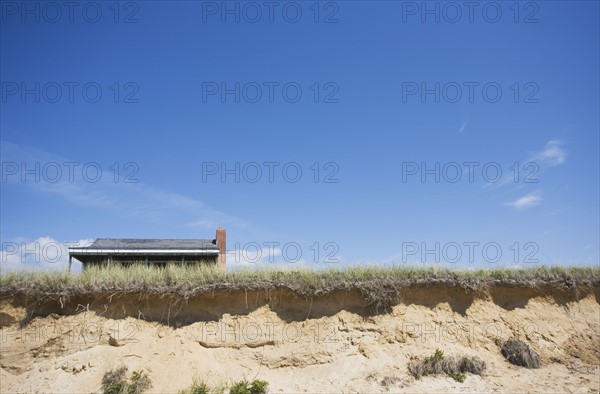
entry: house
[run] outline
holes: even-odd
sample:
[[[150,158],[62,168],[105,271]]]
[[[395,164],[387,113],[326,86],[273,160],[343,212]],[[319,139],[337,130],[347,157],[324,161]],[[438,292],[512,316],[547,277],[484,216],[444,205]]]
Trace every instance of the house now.
[[[90,265],[131,264],[135,262],[141,262],[147,264],[165,265],[169,262],[174,262],[182,264],[195,264],[208,263],[217,265],[219,269],[225,270],[226,262],[226,230],[220,226],[216,231],[216,239],[125,239],[99,238],[89,246],[83,247],[69,247],[69,270],[74,258],[81,262],[84,269]]]

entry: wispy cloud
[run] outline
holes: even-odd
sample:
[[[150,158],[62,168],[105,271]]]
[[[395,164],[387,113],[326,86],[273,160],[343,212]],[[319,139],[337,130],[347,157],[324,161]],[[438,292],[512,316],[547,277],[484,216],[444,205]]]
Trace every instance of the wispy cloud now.
[[[193,225],[213,223],[237,227],[246,227],[245,221],[206,205],[200,201],[181,194],[161,189],[142,182],[129,183],[121,181],[115,183],[113,173],[104,168],[105,174],[98,181],[92,182],[81,177],[81,167],[87,163],[82,163],[77,167],[79,176],[71,177],[65,172],[54,182],[49,182],[43,179],[37,180],[30,176],[24,183],[19,174],[7,178],[5,184],[24,184],[38,192],[55,194],[72,204],[111,211],[126,217],[140,218],[146,221],[155,222],[164,222],[168,220],[175,220]],[[48,163],[53,163],[65,170],[64,163],[74,163],[74,161],[47,152],[2,141],[2,152],[3,162],[25,163],[26,168],[33,169],[37,165],[43,167]]]
[[[551,140],[547,142],[542,150],[534,152],[525,160],[518,163],[520,167],[519,177],[515,182],[515,176],[514,169],[510,171],[505,170],[504,174],[500,180],[494,183],[488,182],[483,185],[484,189],[495,189],[512,183],[517,185],[520,189],[525,183],[525,178],[529,182],[539,178],[540,174],[546,171],[550,168],[560,165],[566,162],[567,156],[567,152],[564,148],[565,143],[557,140]]]
[[[563,142],[556,140],[551,140],[546,143],[545,148],[541,151],[536,153],[531,157],[529,161],[537,162],[540,167],[545,166],[545,167],[556,166],[565,163],[567,155],[567,151],[563,148],[564,144]]]
[[[462,134],[468,125],[469,123],[469,119],[466,119],[462,124],[459,130],[459,134]]]
[[[517,209],[521,209],[528,208],[538,205],[542,200],[542,199],[539,195],[535,194],[528,194],[514,201],[507,203],[507,205]]]

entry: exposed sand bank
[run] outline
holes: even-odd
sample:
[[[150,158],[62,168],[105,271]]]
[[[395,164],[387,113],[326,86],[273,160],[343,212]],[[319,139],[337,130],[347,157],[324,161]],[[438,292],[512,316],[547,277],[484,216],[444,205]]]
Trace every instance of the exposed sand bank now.
[[[322,297],[302,298],[284,289],[197,295],[187,300],[176,297],[135,294],[111,294],[29,302],[25,296],[4,296],[0,302],[1,366],[1,392],[98,392],[104,372],[125,364],[131,370],[147,370],[154,385],[149,392],[175,392],[190,386],[194,377],[200,377],[213,386],[223,386],[243,378],[267,380],[271,392],[396,392],[529,391],[598,392],[600,388],[600,297],[598,289],[560,290],[550,287],[536,289],[497,287],[477,292],[467,292],[460,288],[434,286],[404,288],[400,301],[389,312],[373,311],[358,291],[341,291]],[[485,376],[468,375],[464,384],[445,376],[429,376],[416,380],[406,371],[410,359],[431,355],[438,347],[448,355],[476,355],[487,363]],[[519,338],[528,342],[542,357],[543,368],[527,369],[509,364],[500,353],[500,344],[508,338]]]

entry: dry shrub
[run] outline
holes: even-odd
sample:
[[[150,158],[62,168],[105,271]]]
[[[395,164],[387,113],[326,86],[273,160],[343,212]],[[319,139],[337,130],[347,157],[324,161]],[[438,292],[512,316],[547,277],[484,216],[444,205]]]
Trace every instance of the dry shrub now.
[[[503,356],[512,364],[529,368],[540,368],[541,362],[539,355],[534,350],[530,348],[528,344],[523,341],[514,339],[510,339],[503,344],[501,350]]]
[[[381,386],[387,390],[388,390],[394,386],[397,385],[403,381],[399,378],[394,376],[386,376],[379,382],[380,386]]]
[[[485,372],[486,366],[485,362],[478,357],[462,357],[459,362],[458,368],[461,373],[467,373],[481,375]]]
[[[410,363],[408,368],[410,373],[418,380],[423,376],[429,375],[446,374],[458,381],[464,380],[464,374],[467,373],[482,375],[486,368],[485,362],[478,357],[470,357],[464,356],[457,358],[451,356],[445,358],[443,351],[436,349],[435,354],[420,361],[414,361]]]

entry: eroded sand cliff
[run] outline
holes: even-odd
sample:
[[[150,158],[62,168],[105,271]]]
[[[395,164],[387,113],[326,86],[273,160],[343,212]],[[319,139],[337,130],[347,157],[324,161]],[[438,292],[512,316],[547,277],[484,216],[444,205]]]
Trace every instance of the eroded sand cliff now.
[[[23,296],[4,296],[0,302],[1,344],[1,392],[99,392],[104,372],[125,365],[131,370],[146,370],[152,381],[152,392],[176,392],[190,386],[195,376],[212,385],[223,387],[242,378],[267,380],[270,392],[405,392],[532,391],[596,392],[600,391],[600,296],[597,288],[560,290],[550,287],[536,289],[501,287],[470,293],[460,288],[434,286],[408,288],[402,291],[401,301],[387,311],[374,311],[357,291],[336,292],[322,297],[302,298],[284,289],[197,295],[187,300],[175,297],[138,294],[113,294],[32,301]],[[407,365],[412,359],[430,356],[438,347],[447,355],[475,355],[486,361],[487,369],[483,376],[469,375],[463,384],[445,376],[426,376],[417,381],[408,373]],[[500,353],[500,344],[510,338],[521,338],[540,354],[543,364],[541,369],[528,369],[509,364]]]

